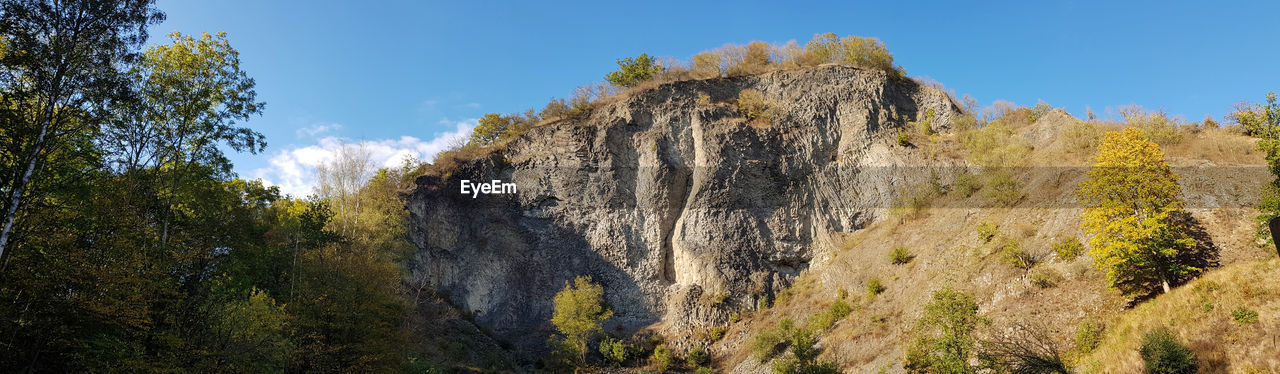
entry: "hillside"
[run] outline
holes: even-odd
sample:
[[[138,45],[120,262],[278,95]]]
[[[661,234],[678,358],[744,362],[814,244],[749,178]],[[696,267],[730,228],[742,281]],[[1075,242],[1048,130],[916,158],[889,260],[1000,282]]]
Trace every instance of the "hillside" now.
[[[989,332],[1029,321],[1046,327],[1052,339],[1069,352],[1082,321],[1124,325],[1134,316],[1188,292],[1183,290],[1143,302],[1109,289],[1087,253],[1067,260],[1054,253],[1054,245],[1068,239],[1082,240],[1075,187],[1082,181],[1101,134],[1125,124],[1081,120],[1049,107],[1013,108],[996,114],[1007,134],[961,122],[965,115],[943,90],[875,71],[833,64],[743,76],[663,83],[611,98],[585,116],[546,121],[505,142],[420,177],[408,198],[411,239],[419,249],[410,265],[412,283],[437,289],[531,365],[544,355],[554,295],[571,279],[586,274],[603,286],[606,303],[614,312],[604,331],[651,351],[656,333],[679,355],[706,344],[717,372],[770,372],[752,345],[784,320],[810,325],[836,302],[852,304],[852,312],[817,329],[819,356],[848,372],[903,371],[903,349],[932,292],[949,286],[974,296]],[[1160,140],[1178,174],[1197,233],[1197,264],[1207,269],[1248,267],[1273,255],[1254,244],[1257,189],[1270,177],[1252,139],[1232,130],[1164,124],[1172,132]],[[1094,356],[1068,355],[1082,369],[1115,373],[1112,357],[1125,357],[1118,365],[1133,365],[1133,356],[1115,351],[1134,344],[1133,329],[1115,329]],[[769,121],[748,120],[735,104],[748,89],[760,92],[774,112]],[[458,189],[462,180],[493,181],[515,182],[515,195],[462,195]],[[1280,370],[1260,352],[1233,355],[1227,366]],[[1207,358],[1226,348],[1211,341],[1192,345]],[[911,254],[905,264],[890,263],[890,252],[900,246]],[[1027,259],[1012,267],[1005,254],[1012,245]],[[1203,331],[1202,320],[1177,320],[1186,331]],[[993,237],[982,239],[975,231],[983,224],[995,226]],[[1274,319],[1274,307],[1258,307],[1262,322]],[[1228,289],[1240,280],[1210,271]],[[632,365],[653,364],[642,352]],[[995,166],[985,154],[1005,155]],[[995,145],[974,145],[987,136]],[[881,292],[866,292],[873,281]]]

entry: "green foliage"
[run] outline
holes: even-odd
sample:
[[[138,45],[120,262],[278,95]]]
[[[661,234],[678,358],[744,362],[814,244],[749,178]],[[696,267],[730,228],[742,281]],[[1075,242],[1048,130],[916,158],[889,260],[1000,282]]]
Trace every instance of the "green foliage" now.
[[[1099,322],[1090,320],[1087,320],[1080,323],[1076,330],[1075,345],[1077,351],[1085,354],[1093,352],[1101,343],[1105,332],[1105,325]]]
[[[554,312],[551,322],[564,339],[560,347],[569,350],[565,356],[576,357],[576,363],[582,364],[587,350],[587,342],[593,336],[602,331],[602,323],[612,317],[612,311],[605,308],[603,297],[603,287],[592,282],[591,276],[579,276],[571,283],[566,281],[563,289],[554,296]]]
[[[1061,259],[1065,261],[1069,261],[1073,260],[1081,254],[1084,249],[1082,243],[1074,237],[1068,237],[1055,242],[1053,249],[1054,253]]]
[[[1148,332],[1144,335],[1142,344],[1139,353],[1145,364],[1147,373],[1156,374],[1186,374],[1195,373],[1198,367],[1196,355],[1187,347],[1179,343],[1168,329],[1161,327]]]
[[[1030,270],[1037,262],[1034,256],[1021,247],[1020,243],[1016,240],[1011,238],[1005,238],[1001,243],[999,247],[999,251],[1001,255],[1001,260],[1009,264],[1014,267],[1024,270]]]
[[[660,373],[664,373],[669,370],[674,362],[674,357],[668,347],[664,344],[659,344],[654,349],[652,356],[652,361],[656,369]]]
[[[1232,319],[1238,324],[1246,324],[1257,323],[1259,319],[1258,312],[1243,306],[1241,306],[1231,311]]]
[[[976,232],[980,240],[985,243],[989,243],[998,233],[998,227],[994,223],[990,222],[983,222],[976,227]]]
[[[1258,138],[1257,149],[1265,152],[1268,167],[1275,179],[1262,186],[1261,198],[1257,206],[1258,214],[1257,238],[1264,242],[1266,247],[1274,248],[1274,241],[1267,226],[1267,221],[1280,215],[1280,103],[1275,92],[1269,92],[1266,96],[1266,104],[1252,104],[1242,103],[1236,106],[1235,111],[1229,115],[1230,120],[1244,129],[1245,133],[1253,137]]]
[[[777,374],[792,374],[839,373],[839,368],[834,362],[817,360],[820,351],[813,347],[816,339],[812,331],[802,329],[793,331],[788,342],[791,349],[791,354],[773,362],[772,371]]]
[[[1177,175],[1172,172],[1158,146],[1147,139],[1141,130],[1127,128],[1122,132],[1108,132],[1100,148],[1095,165],[1088,173],[1088,179],[1079,186],[1077,194],[1086,208],[1082,216],[1082,229],[1092,236],[1090,253],[1099,269],[1107,270],[1107,281],[1114,287],[1129,295],[1148,293],[1162,286],[1166,292],[1171,284],[1200,270],[1185,263],[1180,256],[1194,247],[1195,243],[1178,217],[1184,214]]]
[[[890,263],[897,265],[907,264],[913,260],[915,256],[911,255],[905,246],[895,246],[890,253],[889,259]]]
[[[752,339],[750,349],[753,356],[762,363],[770,360],[778,354],[785,350],[791,336],[794,332],[794,321],[784,318],[778,322],[775,328],[762,331]]]
[[[1004,169],[1000,169],[991,172],[984,189],[985,196],[992,205],[998,207],[1012,207],[1026,195],[1020,189],[1018,181],[1014,179],[1009,171]]]
[[[825,311],[810,318],[807,324],[810,331],[819,332],[823,331],[831,327],[834,323],[847,317],[852,311],[852,306],[842,299],[838,299]]]
[[[609,337],[607,337],[599,343],[599,351],[606,362],[614,366],[620,366],[627,360],[630,349],[630,346],[623,341]]]
[[[469,144],[488,145],[498,140],[518,135],[526,130],[540,120],[538,116],[533,114],[533,110],[529,110],[525,115],[516,114],[502,115],[495,113],[487,113],[477,121],[477,125],[472,132]],[[551,115],[562,115],[570,109],[557,107],[551,109],[549,114],[548,109],[544,109],[544,113]],[[549,108],[553,104],[548,104]]]
[[[1055,287],[1058,283],[1062,281],[1062,276],[1052,270],[1043,268],[1036,268],[1030,275],[1030,281],[1032,285],[1042,289]]]
[[[898,131],[896,135],[896,141],[898,145],[904,147],[908,147],[912,146],[911,138],[909,134],[904,131]]]
[[[238,300],[226,304],[219,318],[217,331],[221,332],[221,337],[225,343],[221,348],[225,362],[223,368],[229,371],[246,372],[282,372],[281,368],[285,367],[293,348],[286,329],[289,316],[283,305],[279,305],[266,292],[253,288],[247,300]]]
[[[709,330],[709,334],[712,341],[718,341],[723,337],[726,332],[726,328],[722,326],[713,327]],[[735,320],[730,322],[736,322]]]
[[[609,73],[604,77],[608,82],[616,86],[623,87],[633,87],[643,82],[654,79],[664,71],[663,67],[658,64],[657,61],[646,54],[642,54],[634,58],[629,57],[618,60],[619,71]]]
[[[959,136],[961,143],[967,151],[969,160],[986,169],[996,169],[1020,166],[1024,161],[1031,148],[1026,144],[1026,140],[1016,134],[1011,127],[1000,121],[986,123],[980,128],[971,131],[961,132]]]
[[[688,352],[686,356],[686,361],[690,367],[697,367],[709,363],[709,357],[706,352],[704,347],[700,345],[694,345]]]
[[[974,348],[975,340],[973,333],[978,326],[985,323],[984,319],[977,314],[978,307],[972,296],[948,287],[933,293],[932,301],[925,306],[923,315],[918,321],[913,333],[914,337],[906,350],[906,359],[904,365],[908,372],[917,373],[971,373],[975,370],[968,363]]]
[[[887,289],[882,283],[879,278],[872,277],[867,281],[866,290],[866,295],[869,300],[882,293]]]
[[[959,195],[959,196],[967,198],[971,196],[976,192],[982,188],[982,183],[975,175],[967,172],[963,172],[955,178],[953,185],[951,190]]]

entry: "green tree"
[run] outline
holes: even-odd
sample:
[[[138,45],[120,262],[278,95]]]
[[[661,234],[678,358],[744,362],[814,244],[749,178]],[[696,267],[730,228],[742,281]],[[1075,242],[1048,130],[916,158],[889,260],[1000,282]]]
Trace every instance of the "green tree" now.
[[[497,113],[487,113],[482,118],[477,121],[477,126],[473,129],[470,142],[474,144],[488,144],[502,137],[514,123],[511,117],[501,115]]]
[[[593,282],[590,276],[578,276],[571,285],[567,280],[564,288],[554,296],[554,312],[551,322],[562,336],[565,348],[572,350],[569,352],[580,364],[585,357],[587,350],[587,342],[594,335],[602,331],[602,323],[610,318],[613,313],[605,307],[603,299],[603,287]]]
[[[3,158],[0,163],[4,167],[2,181],[4,221],[0,234],[0,258],[4,255],[23,203],[39,196],[28,189],[37,178],[38,166],[46,163],[49,157],[75,138],[103,123],[113,110],[128,99],[131,83],[120,70],[137,57],[137,49],[147,38],[146,25],[164,20],[163,14],[153,8],[153,0],[78,1],[36,0],[30,1],[7,1],[0,4],[0,40],[4,41],[4,52],[0,57],[0,111],[5,130],[0,135]]]
[[[1167,293],[1171,283],[1200,269],[1179,262],[1179,255],[1191,249],[1196,244],[1176,217],[1184,213],[1177,176],[1171,170],[1158,146],[1146,138],[1142,131],[1134,128],[1127,128],[1120,132],[1108,132],[1105,137],[1086,180],[1080,184],[1077,193],[1085,208],[1082,218],[1082,229],[1092,236],[1090,253],[1097,267],[1107,272],[1107,278],[1111,286],[1131,295],[1152,291],[1157,286]]]
[[[1189,374],[1197,372],[1198,365],[1196,355],[1187,347],[1179,343],[1170,331],[1166,328],[1161,327],[1148,332],[1144,335],[1143,340],[1139,353],[1145,364],[1146,372],[1150,374]]]
[[[1259,138],[1256,148],[1265,152],[1268,166],[1275,179],[1269,182],[1262,187],[1261,199],[1257,207],[1259,213],[1258,237],[1273,246],[1273,240],[1266,224],[1270,219],[1280,216],[1280,105],[1275,92],[1269,92],[1266,96],[1266,104],[1256,104],[1240,103],[1228,117],[1233,123],[1241,126],[1249,136]]]
[[[651,80],[655,78],[664,71],[664,68],[657,63],[657,61],[646,54],[642,54],[634,58],[630,57],[624,58],[617,61],[620,70],[609,73],[604,77],[607,81],[615,86],[624,87],[633,87],[645,81]]]
[[[948,287],[934,292],[932,296],[932,301],[925,306],[923,315],[918,321],[914,331],[914,338],[906,350],[905,368],[911,373],[971,373],[975,370],[968,363],[975,345],[974,330],[986,321],[978,314],[978,307],[972,296]]]

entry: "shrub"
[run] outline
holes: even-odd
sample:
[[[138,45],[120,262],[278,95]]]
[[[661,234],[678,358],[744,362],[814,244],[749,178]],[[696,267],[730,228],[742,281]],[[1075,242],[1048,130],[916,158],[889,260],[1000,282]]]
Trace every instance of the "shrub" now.
[[[740,321],[741,317],[741,316],[739,312],[734,312],[734,313],[730,315],[729,320],[730,323],[736,323]]]
[[[896,265],[907,264],[913,260],[914,256],[909,253],[908,249],[904,246],[895,246],[890,253],[889,259],[891,263]]]
[[[696,374],[714,374],[714,372],[711,368],[705,367],[699,367],[693,372]]]
[[[848,291],[843,288],[841,288],[837,290],[837,299],[839,300],[843,300],[847,299],[848,295]]]
[[[1075,342],[1076,350],[1083,354],[1092,353],[1100,344],[1105,330],[1105,326],[1098,322],[1086,320],[1080,323],[1076,331]]]
[[[1005,238],[1000,247],[1001,256],[1002,260],[1014,267],[1029,271],[1036,263],[1036,259],[1024,249],[1023,249],[1018,241],[1011,238]]]
[[[913,145],[911,141],[910,135],[903,131],[898,131],[896,135],[896,140],[898,145],[904,147],[909,147]]]
[[[874,298],[875,296],[884,292],[886,288],[878,278],[874,278],[869,279],[866,286],[868,299]]]
[[[696,367],[706,364],[708,361],[708,356],[703,346],[699,345],[694,345],[689,351],[686,356],[686,361],[689,366]]]
[[[782,319],[775,328],[762,331],[753,339],[750,347],[753,356],[762,363],[768,361],[785,349],[787,345],[794,328],[794,322],[789,319]]]
[[[719,77],[724,73],[722,66],[723,61],[721,56],[715,53],[707,52],[703,52],[693,56],[692,63],[691,73],[694,78],[701,79]]]
[[[1041,325],[1021,323],[1017,323],[1009,329],[981,342],[978,347],[977,354],[978,360],[984,368],[996,373],[1053,373],[1068,374],[1070,371],[1065,359],[1045,328]]]
[[[617,61],[620,70],[609,73],[604,77],[608,82],[616,86],[623,87],[633,87],[642,82],[650,80],[654,78],[663,72],[663,67],[658,64],[657,61],[646,54],[642,54],[634,58],[628,57]]]
[[[769,66],[773,64],[771,60],[771,44],[760,41],[754,41],[746,45],[741,60],[729,67],[726,72],[728,76],[739,76],[757,74],[768,71]]]
[[[750,89],[746,89],[739,92],[738,103],[739,110],[749,121],[765,124],[769,124],[777,114],[777,110],[774,104],[765,98],[763,94],[758,91]]]
[[[1172,117],[1162,111],[1147,111],[1139,105],[1130,105],[1119,108],[1120,114],[1128,126],[1142,130],[1151,141],[1161,146],[1166,146],[1178,143],[1182,140],[1182,133],[1179,128],[1186,126],[1181,119]]]
[[[721,326],[717,326],[710,329],[710,337],[712,341],[717,341],[721,339],[724,335],[726,331],[726,328]]]
[[[982,188],[982,184],[975,175],[967,172],[964,172],[955,178],[952,189],[951,190],[961,196],[967,198],[971,196],[976,192]]]
[[[1074,237],[1068,237],[1060,240],[1054,244],[1053,250],[1058,257],[1063,260],[1068,261],[1075,259],[1083,252],[1083,246],[1081,242]]]
[[[1187,347],[1179,343],[1168,329],[1161,327],[1145,333],[1139,353],[1145,364],[1147,373],[1158,374],[1188,374],[1197,372],[1197,359],[1194,353]]]
[[[696,104],[699,106],[707,106],[711,105],[711,99],[709,94],[702,92],[698,92],[696,100]]]
[[[674,361],[674,358],[671,352],[665,344],[659,344],[654,349],[652,357],[653,365],[655,365],[655,369],[660,373],[664,373],[669,369],[670,369]]]
[[[983,222],[976,227],[976,232],[980,240],[981,240],[985,243],[989,243],[997,234],[998,230],[997,226],[993,223],[989,222]]]
[[[992,173],[987,181],[985,191],[985,196],[992,205],[998,207],[1010,207],[1014,205],[1024,197],[1023,193],[1020,189],[1019,184],[1007,170],[999,170]]]
[[[1039,268],[1030,274],[1030,281],[1032,285],[1042,289],[1054,287],[1062,280],[1061,276],[1052,270],[1041,268]]]
[[[469,144],[486,145],[491,143],[499,139],[505,138],[519,134],[539,120],[538,116],[531,110],[524,115],[517,114],[503,115],[492,113],[485,114],[482,118],[477,121],[477,125],[473,130]]]
[[[925,306],[923,314],[913,331],[913,339],[906,349],[905,369],[912,373],[966,373],[974,371],[968,364],[975,341],[972,333],[980,324],[984,324],[985,320],[977,314],[978,307],[972,296],[948,287],[934,292],[931,301]]]
[[[606,361],[607,362],[615,366],[620,366],[626,361],[630,346],[620,340],[606,337],[599,345],[599,351]]]
[[[875,38],[866,38],[855,36],[839,37],[834,33],[816,34],[812,40],[805,45],[806,59],[819,63],[842,63],[887,72],[891,78],[900,79],[905,77],[904,71],[893,64],[893,56],[887,50],[882,42]]]
[[[933,128],[933,121],[935,113],[934,113],[933,109],[928,109],[925,119],[918,121],[912,122],[913,125],[918,128],[921,135],[925,136],[929,136],[934,134],[935,132]]]
[[[1246,307],[1242,306],[1235,309],[1231,312],[1232,318],[1237,324],[1257,323],[1259,319],[1259,316],[1257,312]]]
[[[846,302],[842,300],[836,300],[829,309],[821,313],[810,318],[808,325],[808,329],[816,332],[826,330],[836,322],[848,316],[852,312],[852,307]]]

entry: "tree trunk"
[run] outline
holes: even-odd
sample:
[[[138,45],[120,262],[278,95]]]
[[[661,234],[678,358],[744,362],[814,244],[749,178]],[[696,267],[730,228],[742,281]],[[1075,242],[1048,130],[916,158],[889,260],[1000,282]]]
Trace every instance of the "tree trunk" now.
[[[52,118],[52,108],[46,111],[44,120],[32,154],[26,169],[17,184],[11,192],[9,209],[6,213],[5,223],[2,232],[0,232],[0,258],[2,258],[13,228],[23,193],[30,182],[39,159],[40,155],[43,150]]]

